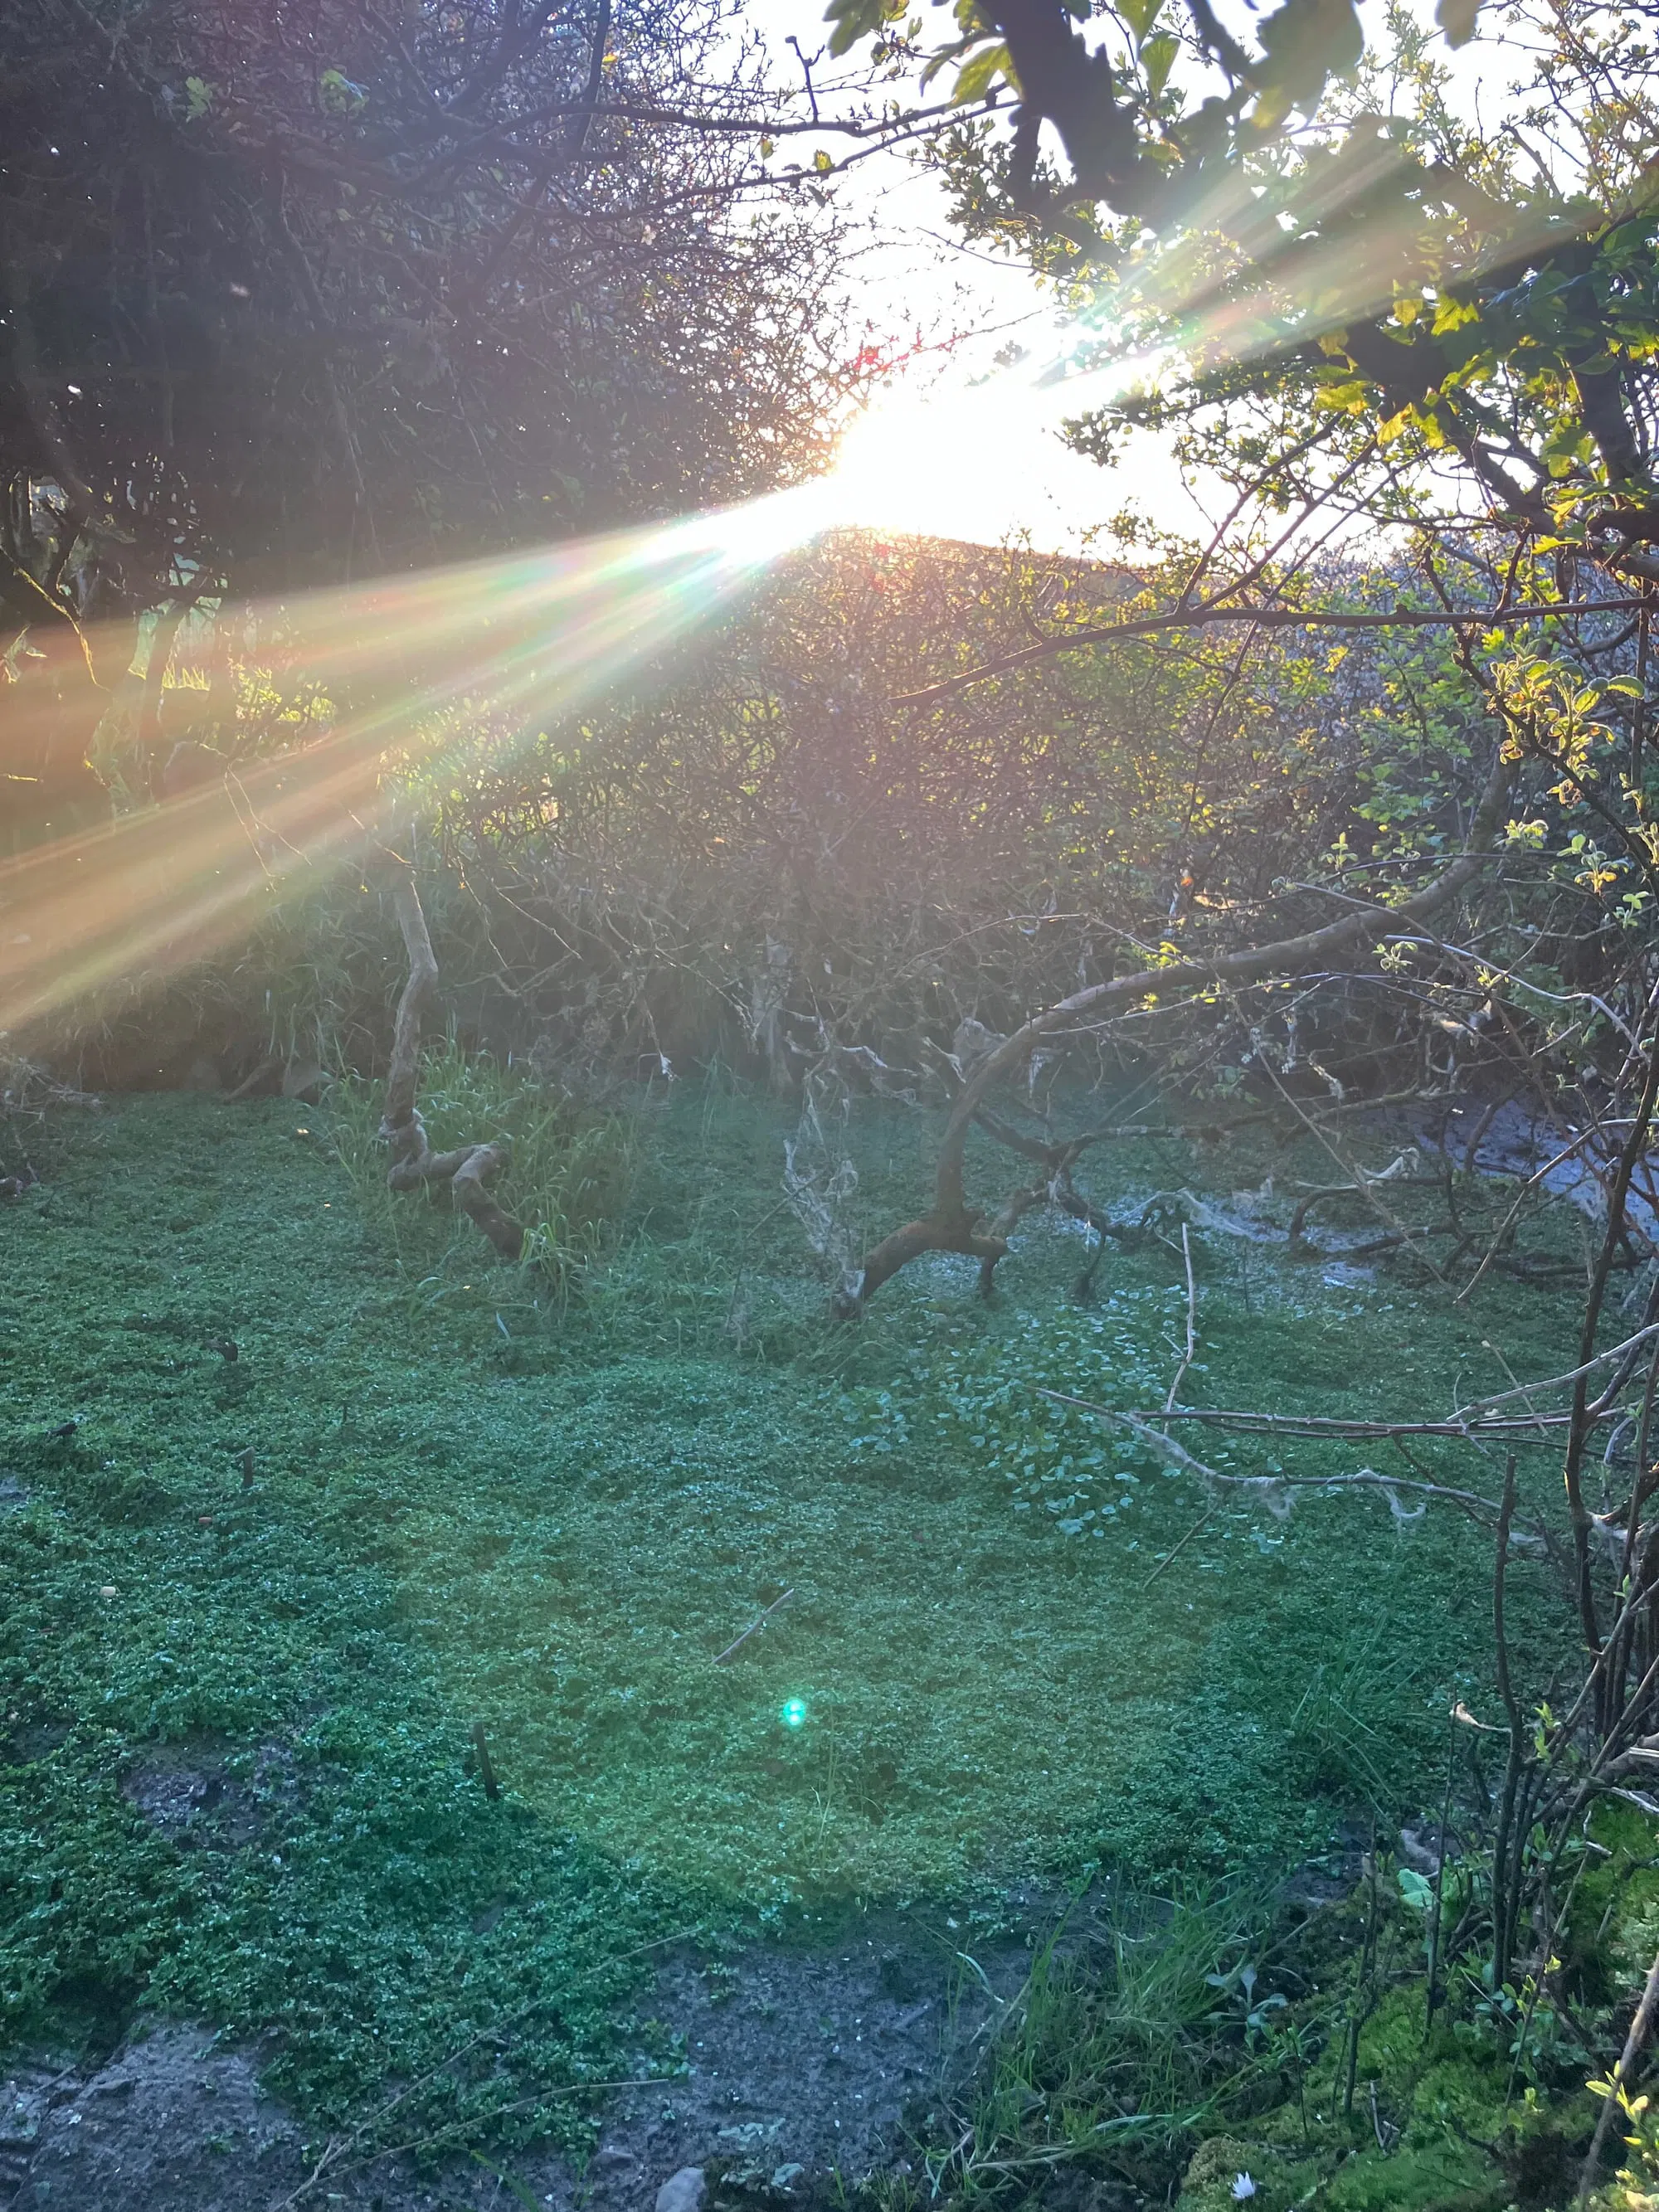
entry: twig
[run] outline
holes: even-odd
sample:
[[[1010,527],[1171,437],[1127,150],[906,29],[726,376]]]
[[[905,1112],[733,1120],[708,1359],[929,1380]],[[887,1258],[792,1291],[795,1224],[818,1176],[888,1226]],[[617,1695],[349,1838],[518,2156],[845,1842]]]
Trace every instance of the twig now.
[[[1426,1480],[1384,1475],[1369,1468],[1343,1474],[1306,1476],[1277,1474],[1249,1475],[1225,1474],[1197,1459],[1175,1439],[1160,1431],[1150,1419],[1042,1389],[1039,1394],[1077,1407],[1127,1427],[1172,1466],[1206,1482],[1268,1496],[1299,1490],[1333,1492],[1370,1487],[1389,1495],[1403,1491],[1440,1498],[1455,1504],[1479,1522],[1483,1516],[1495,1523],[1503,1512],[1502,1503],[1457,1487]],[[1552,1549],[1548,1531],[1536,1522],[1525,1537],[1510,1536],[1511,1545],[1523,1542],[1549,1556]]]
[[[712,1662],[715,1665],[720,1665],[732,1657],[753,1634],[762,1628],[769,1618],[793,1597],[794,1593],[793,1588],[785,1590],[781,1595],[763,1611],[762,1614],[734,1639]]]
[[[501,1795],[500,1784],[495,1771],[488,1747],[485,1729],[481,1721],[472,1725],[471,1735],[477,1759],[479,1772],[487,1799],[490,1802],[499,1802]]]
[[[1180,1386],[1190,1367],[1196,1352],[1195,1316],[1196,1313],[1196,1287],[1191,1255],[1188,1226],[1183,1219],[1181,1233],[1187,1292],[1185,1341],[1183,1352],[1167,1395],[1164,1412],[1167,1416],[1174,1412]]]
[[[1448,1831],[1456,1764],[1458,1709],[1455,1705],[1449,1716],[1449,1741],[1447,1771],[1439,1832],[1433,1898],[1425,2021],[1425,2046],[1431,2033],[1438,1995],[1438,1979],[1443,1938],[1443,1891]]]
[[[1461,1437],[1475,1430],[1565,1424],[1571,1415],[1534,1415],[1524,1420],[1487,1422],[1485,1416],[1516,1400],[1528,1401],[1535,1394],[1575,1384],[1598,1367],[1613,1362],[1659,1334],[1657,1321],[1565,1374],[1522,1385],[1470,1403],[1452,1419],[1443,1421],[1370,1422],[1320,1416],[1276,1415],[1247,1411],[1166,1407],[1160,1413],[1143,1412],[1121,1415],[1083,1399],[1046,1389],[1041,1395],[1091,1411],[1147,1422],[1167,1419],[1208,1422],[1242,1428],[1300,1431],[1310,1436],[1385,1437],[1399,1434],[1443,1434]],[[1588,1413],[1600,1419],[1611,1409],[1606,1395],[1589,1403]]]
[[[1534,619],[1635,610],[1645,603],[1634,598],[1550,605],[1530,605],[1480,613],[1413,609],[1352,612],[1214,605],[1139,618],[1061,634],[1040,646],[1020,649],[911,693],[895,695],[891,703],[897,707],[932,703],[992,676],[1056,654],[1125,638],[1237,622],[1267,629],[1370,629],[1510,625]]]
[[[1273,1433],[1316,1440],[1319,1438],[1385,1439],[1413,1434],[1464,1438],[1569,1425],[1571,1417],[1568,1413],[1479,1420],[1472,1423],[1453,1420],[1389,1422],[1202,1409],[1138,1410],[1136,1418],[1150,1422],[1173,1420],[1206,1422],[1249,1433]],[[1047,1390],[1042,1395],[1093,1410],[1091,1402]]]
[[[1583,2169],[1578,2198],[1579,2212],[1586,2206],[1595,2182],[1606,2136],[1615,2110],[1652,2021],[1656,2008],[1659,2006],[1659,1954],[1656,1956],[1648,1975],[1643,1995],[1607,2093]]]
[[[1158,1565],[1142,1587],[1148,1590],[1184,1548],[1201,1531],[1218,1509],[1217,1504],[1212,1504],[1207,1510]]]

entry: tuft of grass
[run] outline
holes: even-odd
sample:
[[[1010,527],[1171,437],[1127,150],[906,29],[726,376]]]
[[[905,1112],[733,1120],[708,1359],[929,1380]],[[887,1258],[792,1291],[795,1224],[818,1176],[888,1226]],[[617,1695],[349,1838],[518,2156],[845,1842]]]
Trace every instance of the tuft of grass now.
[[[1185,1882],[1162,1897],[1111,1888],[1091,1906],[1076,1907],[1037,1949],[1023,1987],[1000,2010],[974,2073],[958,2094],[955,2148],[932,2166],[933,2179],[963,2202],[1007,2199],[1010,2185],[1079,2160],[1152,2188],[1166,2179],[1176,2152],[1222,2114],[1263,2071],[1242,2047],[1255,2000],[1269,1997],[1251,1960],[1261,1952],[1268,1915],[1265,1893],[1244,1883]]]
[[[631,1132],[622,1116],[596,1112],[480,1054],[464,1053],[453,1036],[423,1057],[418,1100],[434,1150],[443,1151],[465,1143],[497,1142],[507,1148],[507,1164],[494,1185],[495,1195],[526,1231],[522,1267],[562,1302],[574,1281],[602,1252],[627,1200],[632,1163]],[[325,1118],[370,1232],[394,1255],[399,1269],[432,1304],[453,1289],[458,1276],[485,1270],[476,1227],[453,1211],[446,1188],[429,1194],[392,1192],[386,1182],[386,1149],[379,1135],[382,1085],[351,1078],[332,1087]]]

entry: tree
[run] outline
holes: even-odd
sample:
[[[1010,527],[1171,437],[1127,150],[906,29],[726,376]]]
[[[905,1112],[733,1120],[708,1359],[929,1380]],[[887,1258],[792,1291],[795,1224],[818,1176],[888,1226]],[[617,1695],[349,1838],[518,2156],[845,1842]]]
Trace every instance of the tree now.
[[[118,684],[144,617],[150,679],[138,737],[153,750],[171,639],[191,607],[448,561],[753,493],[801,470],[821,451],[825,403],[836,388],[830,225],[768,186],[745,132],[701,127],[738,98],[762,119],[776,104],[707,0],[659,0],[619,15],[610,1],[472,0],[392,11],[356,0],[250,9],[182,0],[26,0],[0,33],[0,615],[8,619],[5,769],[40,779],[44,823],[70,827],[100,696]]]
[[[1606,748],[1623,720],[1639,765],[1646,704],[1620,705],[1633,635],[1645,673],[1645,592],[1659,528],[1651,442],[1659,427],[1659,64],[1642,17],[1566,3],[1490,9],[1481,21],[1529,33],[1537,69],[1500,134],[1484,137],[1454,117],[1426,40],[1395,13],[1388,65],[1365,57],[1357,10],[1341,0],[1290,0],[1262,23],[1259,51],[1241,48],[1200,0],[1176,23],[1156,0],[1077,21],[1055,0],[961,0],[955,38],[927,57],[927,72],[953,65],[963,117],[932,135],[968,233],[1025,253],[1079,311],[1080,363],[1127,356],[1159,362],[1158,378],[1082,421],[1076,435],[1105,460],[1121,424],[1153,424],[1231,481],[1238,498],[1230,521],[1171,574],[1168,598],[1127,621],[1057,620],[1047,635],[911,696],[919,704],[1004,671],[1164,630],[1307,622],[1296,568],[1319,532],[1360,516],[1401,530],[1409,565],[1426,587],[1414,605],[1328,605],[1310,618],[1336,628],[1441,626],[1457,643],[1450,675],[1464,718],[1490,732],[1477,795],[1346,856],[1346,915],[1264,940],[1236,910],[1196,958],[1184,945],[1148,962],[1162,994],[1182,985],[1203,995],[1356,952],[1399,914],[1419,920],[1492,877],[1474,842],[1501,839],[1513,789],[1528,821],[1540,769],[1555,793],[1577,881],[1586,840],[1614,855],[1595,879],[1601,892],[1643,897],[1651,863],[1640,777],[1607,789]],[[1020,1066],[1042,1036],[1103,1019],[1148,987],[1121,975],[1035,1015],[963,1086],[943,1150],[934,1210],[868,1253],[852,1307],[915,1252],[941,1246],[995,1261],[962,1187],[963,1137],[994,1079]],[[872,35],[883,58],[921,59],[921,25],[869,0],[836,0],[836,46]],[[1440,21],[1454,41],[1470,35],[1474,9],[1443,6]],[[1012,131],[1003,130],[998,87],[1015,93]],[[1601,616],[1625,612],[1637,627],[1610,632]]]

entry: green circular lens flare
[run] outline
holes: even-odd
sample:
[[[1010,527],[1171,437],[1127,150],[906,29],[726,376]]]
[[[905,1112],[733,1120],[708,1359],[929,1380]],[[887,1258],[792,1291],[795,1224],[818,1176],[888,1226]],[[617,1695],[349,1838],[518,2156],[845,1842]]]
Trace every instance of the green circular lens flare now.
[[[804,1699],[795,1697],[786,1701],[781,1709],[779,1717],[782,1725],[787,1729],[797,1729],[803,1726],[806,1719],[807,1709]]]

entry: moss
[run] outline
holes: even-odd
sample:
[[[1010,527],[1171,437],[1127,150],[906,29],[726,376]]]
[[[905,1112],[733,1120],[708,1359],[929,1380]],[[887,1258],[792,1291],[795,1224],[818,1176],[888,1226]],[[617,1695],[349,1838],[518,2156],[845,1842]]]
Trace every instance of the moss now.
[[[1510,2181],[1502,2166],[1477,2147],[1443,2141],[1414,2147],[1403,2146],[1389,2155],[1376,2150],[1362,2153],[1346,2163],[1313,2201],[1322,2212],[1501,2212],[1512,2202]]]
[[[1290,2212],[1290,2208],[1305,2200],[1307,2191],[1317,2182],[1317,2167],[1310,2160],[1297,2160],[1279,2148],[1255,2137],[1221,2136],[1209,2138],[1196,2151],[1187,2166],[1176,2212],[1237,2212],[1241,2202],[1252,2212]],[[1233,2193],[1241,2176],[1247,2177],[1255,2191],[1240,2199]]]
[[[1571,1988],[1584,2002],[1610,2003],[1632,1978],[1644,1976],[1659,1946],[1659,1821],[1628,1803],[1604,1799],[1596,1805],[1589,1828],[1590,1848],[1578,1873],[1560,1951]]]

